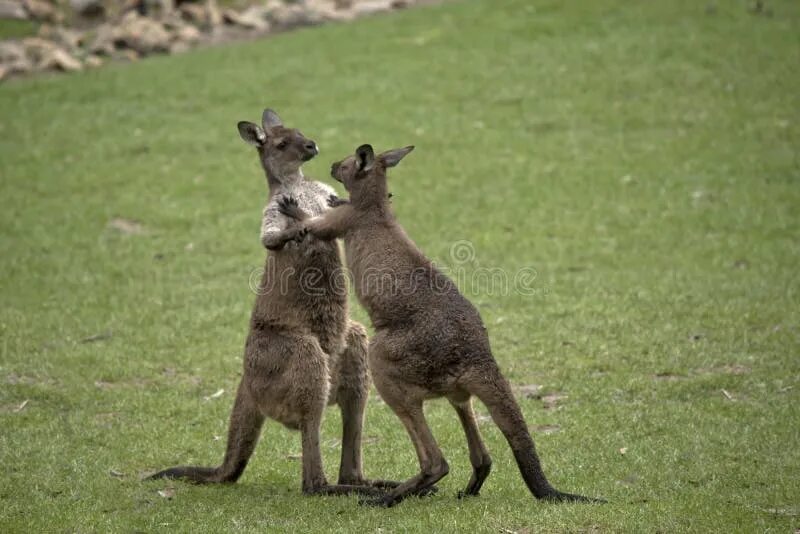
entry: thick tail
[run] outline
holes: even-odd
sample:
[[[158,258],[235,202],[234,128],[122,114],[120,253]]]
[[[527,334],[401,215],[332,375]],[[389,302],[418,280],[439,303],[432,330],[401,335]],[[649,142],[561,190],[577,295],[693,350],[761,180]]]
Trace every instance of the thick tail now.
[[[184,479],[197,483],[232,483],[237,481],[244,471],[257,443],[264,420],[264,416],[260,413],[242,384],[240,384],[236,399],[230,420],[226,453],[222,465],[217,467],[180,466],[166,469],[153,475],[148,479]]]
[[[482,376],[472,391],[487,407],[493,420],[501,430],[512,450],[523,479],[531,492],[537,499],[558,502],[603,502],[597,499],[561,492],[554,488],[547,479],[542,469],[533,441],[519,407],[507,382],[497,370],[489,376]]]

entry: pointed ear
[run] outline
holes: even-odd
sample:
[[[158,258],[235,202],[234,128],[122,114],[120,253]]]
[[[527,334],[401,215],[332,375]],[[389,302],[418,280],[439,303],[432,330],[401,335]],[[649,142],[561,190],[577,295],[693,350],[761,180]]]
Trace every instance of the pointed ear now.
[[[240,135],[245,142],[255,146],[262,146],[266,141],[266,135],[262,128],[252,122],[242,121],[237,124]]]
[[[282,121],[275,111],[268,108],[263,111],[262,118],[262,126],[265,131],[267,131],[274,127],[283,125]]]
[[[369,171],[374,165],[375,157],[372,146],[368,144],[365,144],[358,147],[355,154],[358,165],[358,169],[365,172]]]
[[[389,168],[396,166],[403,158],[415,148],[414,146],[406,146],[405,148],[394,149],[384,152],[378,156],[383,161],[386,167]]]

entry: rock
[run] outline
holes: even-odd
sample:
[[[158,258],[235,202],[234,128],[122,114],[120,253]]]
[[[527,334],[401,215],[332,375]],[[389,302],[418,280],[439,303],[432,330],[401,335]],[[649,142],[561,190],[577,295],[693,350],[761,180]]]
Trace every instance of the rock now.
[[[152,18],[162,18],[175,10],[175,6],[173,0],[129,0],[129,2],[126,10],[134,10],[140,15]]]
[[[184,53],[188,51],[192,48],[190,44],[184,41],[173,41],[170,45],[169,54],[179,54]]]
[[[208,0],[204,3],[190,2],[185,2],[179,3],[177,11],[184,20],[197,26],[204,30],[209,30],[223,23],[222,15],[217,5],[215,0]]]
[[[129,48],[143,55],[159,52],[167,52],[171,41],[170,35],[160,22],[140,16],[135,12],[129,12],[122,19],[114,32],[114,45]]]
[[[353,19],[352,10],[349,9],[353,2],[348,3],[334,2],[330,0],[306,0],[305,3],[306,8],[312,10],[322,19],[326,21],[347,21]]]
[[[221,13],[217,4],[216,0],[207,0],[205,7],[206,11],[206,16],[209,29],[222,25],[223,22]]]
[[[269,28],[269,24],[267,20],[268,11],[262,6],[254,5],[241,12],[237,12],[231,9],[224,10],[222,14],[223,20],[229,23],[249,29],[261,31],[265,31]]]
[[[31,18],[39,21],[56,22],[60,21],[62,17],[52,4],[42,0],[23,0],[24,7],[29,14]]]
[[[0,0],[0,19],[10,19],[25,20],[29,17],[28,13],[21,3],[18,1]]]
[[[113,54],[115,50],[114,42],[116,37],[116,28],[109,24],[104,24],[97,27],[94,33],[94,37],[88,47],[88,51],[93,54],[99,54],[109,56]]]
[[[171,40],[170,34],[161,22],[139,16],[137,12],[132,11],[125,14],[116,27],[109,24],[104,24],[96,28],[94,38],[88,47],[88,51],[93,54],[99,54],[113,56],[117,49],[131,49],[137,53],[137,60],[139,54],[144,55],[160,52],[165,52],[169,51]]]
[[[31,37],[22,39],[21,43],[27,56],[37,61],[43,53],[56,47],[57,46],[50,41],[39,37]]]
[[[23,74],[33,70],[33,64],[27,57],[25,48],[21,43],[14,41],[0,41],[0,69],[4,70],[0,76],[0,80],[4,79],[14,74]]]
[[[184,43],[188,45],[198,43],[202,36],[201,32],[196,27],[186,24],[174,30],[172,37],[173,37],[173,45],[175,42]]]
[[[90,68],[97,68],[103,65],[104,62],[102,58],[96,55],[89,55],[85,60],[84,65]]]
[[[74,54],[80,51],[81,46],[84,44],[84,33],[79,31],[70,29],[62,26],[52,26],[43,24],[37,33],[39,37],[50,40],[55,42],[67,50]]]
[[[22,39],[22,44],[25,50],[26,56],[34,62],[36,70],[51,70],[74,71],[82,70],[82,64],[66,51],[53,42],[38,37]]]
[[[105,16],[105,7],[102,0],[69,0],[69,5],[74,12],[83,17],[90,18],[99,18]]]
[[[169,31],[170,35],[169,53],[182,53],[187,51],[202,39],[203,35],[201,31],[194,25],[186,23],[178,12],[176,11],[165,18],[163,22],[164,27]]]
[[[195,3],[183,3],[178,6],[178,11],[184,20],[193,24],[200,26],[208,26],[208,19],[206,6]]]
[[[77,71],[81,71],[83,67],[82,63],[68,53],[63,49],[55,47],[47,52],[40,61],[36,67],[41,70],[59,70],[67,72]]]
[[[356,2],[353,6],[352,10],[354,15],[358,17],[375,14],[392,10],[392,0],[366,0],[364,1]]]
[[[130,49],[124,49],[115,51],[112,57],[116,60],[131,62],[137,62],[140,58],[140,54],[134,50]]]
[[[174,31],[186,25],[186,23],[178,10],[172,12],[165,15],[161,20],[162,25],[169,31]]]
[[[0,41],[0,63],[6,64],[25,59],[26,55],[24,46],[19,42],[11,40],[6,40],[4,41]]]
[[[356,17],[350,9],[339,9],[328,3],[318,2],[310,6],[323,21],[344,22],[352,20]]]
[[[283,4],[272,2],[267,5],[268,11],[268,18],[271,25],[277,29],[286,30],[299,27],[319,24],[325,20],[320,13],[304,4]]]

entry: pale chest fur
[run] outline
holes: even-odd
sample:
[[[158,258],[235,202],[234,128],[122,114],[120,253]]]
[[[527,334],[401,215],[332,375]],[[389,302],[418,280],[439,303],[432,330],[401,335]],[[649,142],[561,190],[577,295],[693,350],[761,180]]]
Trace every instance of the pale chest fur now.
[[[283,304],[292,306],[310,332],[317,337],[324,351],[330,354],[339,352],[342,347],[347,318],[347,291],[336,277],[342,274],[341,255],[336,241],[323,241],[308,236],[300,243],[288,242],[282,250],[272,253],[280,258],[280,280]],[[294,222],[278,211],[278,202],[284,195],[293,197],[301,209],[311,216],[322,215],[328,208],[328,198],[336,192],[326,184],[305,180],[300,180],[289,184],[282,184],[274,190],[264,211],[262,226],[262,238],[265,232],[282,231]]]

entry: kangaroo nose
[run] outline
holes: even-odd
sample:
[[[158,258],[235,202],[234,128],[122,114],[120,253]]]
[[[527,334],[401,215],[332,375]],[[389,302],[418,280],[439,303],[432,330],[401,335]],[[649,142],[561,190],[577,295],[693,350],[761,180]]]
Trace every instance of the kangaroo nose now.
[[[315,154],[315,155],[319,153],[318,147],[317,147],[316,143],[312,141],[308,141],[305,145],[305,148],[309,151]]]
[[[340,165],[338,162],[336,162],[331,165],[331,176],[335,178],[336,178],[336,174]]]

